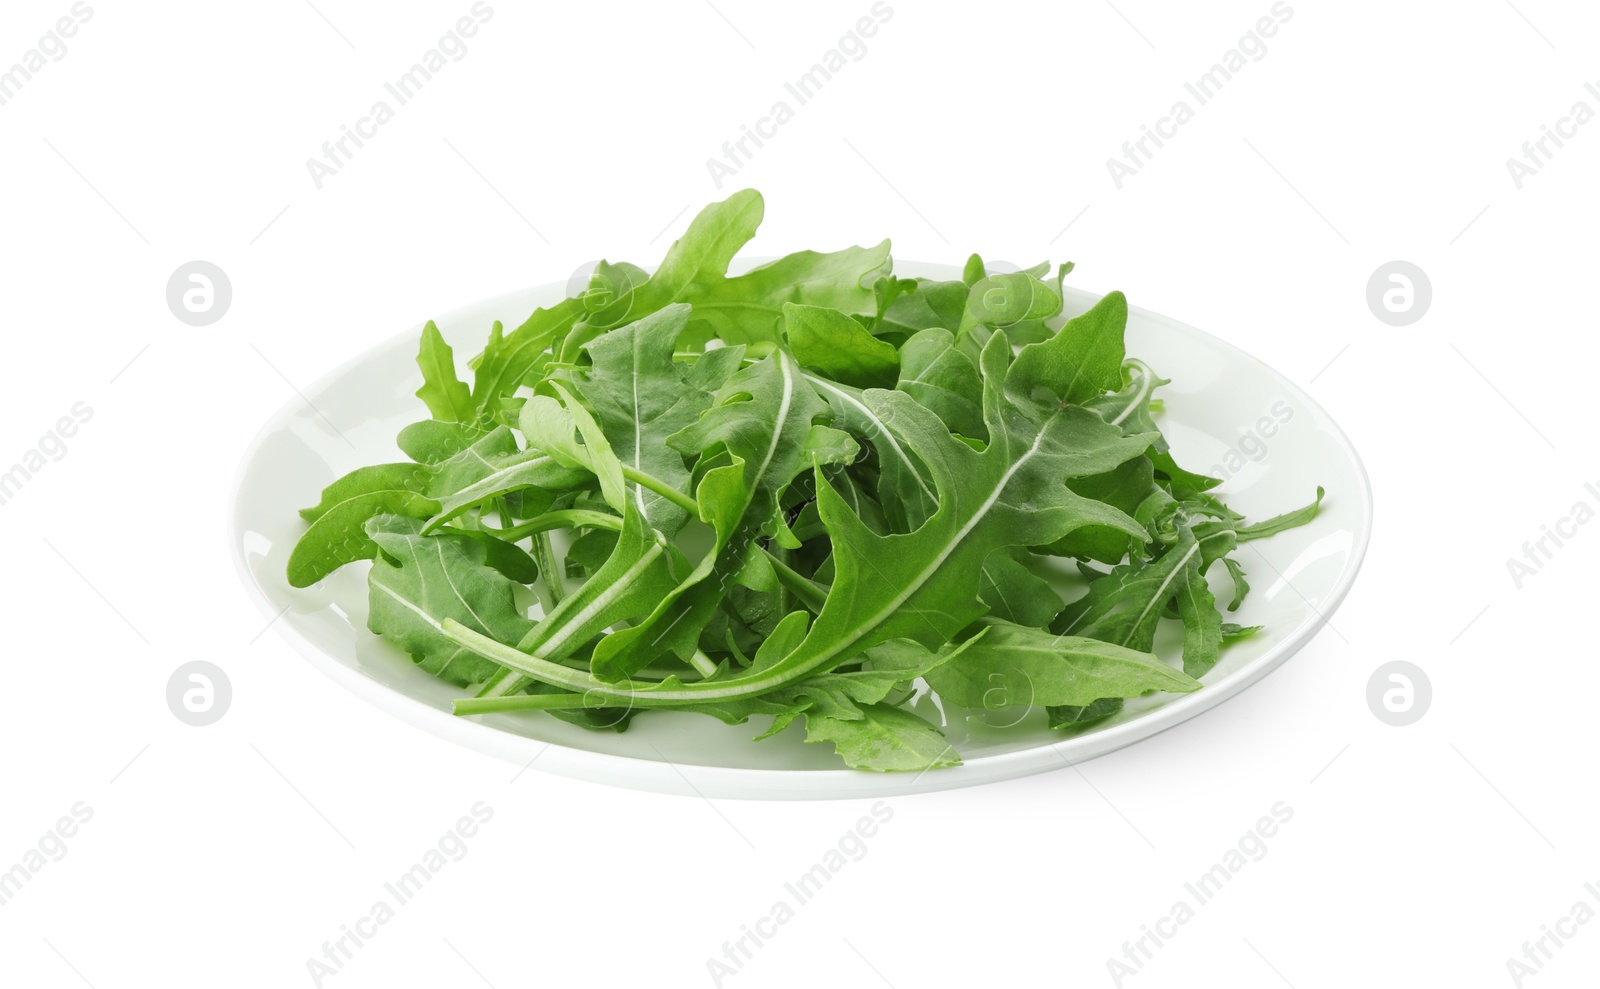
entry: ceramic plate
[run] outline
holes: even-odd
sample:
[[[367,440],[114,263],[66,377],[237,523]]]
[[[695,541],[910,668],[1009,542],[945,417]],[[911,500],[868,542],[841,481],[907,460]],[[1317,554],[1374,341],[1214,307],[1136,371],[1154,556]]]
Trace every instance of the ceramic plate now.
[[[626,733],[591,732],[532,711],[467,719],[448,713],[460,690],[419,671],[405,654],[367,631],[366,564],[352,565],[308,590],[292,589],[283,576],[288,553],[305,525],[296,513],[334,479],[361,465],[403,459],[394,442],[399,429],[426,414],[414,392],[422,381],[414,360],[420,328],[406,330],[308,387],[270,419],[244,455],[236,490],[229,538],[244,583],[273,628],[316,666],[365,701],[463,746],[545,771],[648,790],[750,798],[835,798],[898,794],[973,785],[1063,768],[1149,737],[1232,698],[1289,658],[1318,632],[1351,588],[1369,540],[1371,493],[1359,458],[1335,422],[1299,388],[1257,360],[1221,340],[1161,316],[1133,308],[1128,325],[1128,350],[1173,382],[1161,390],[1166,409],[1157,419],[1185,467],[1227,478],[1220,491],[1233,507],[1256,519],[1304,505],[1320,483],[1329,492],[1322,514],[1306,527],[1242,547],[1238,556],[1252,578],[1252,595],[1232,620],[1266,630],[1231,647],[1195,693],[1147,695],[1092,731],[1067,738],[1047,730],[1043,710],[939,711],[928,696],[917,701],[917,712],[942,726],[965,765],[917,774],[880,774],[844,769],[829,745],[806,745],[798,725],[760,744],[750,741],[760,725],[728,726],[702,715],[665,711],[638,718]],[[460,357],[480,351],[493,319],[514,327],[534,308],[565,298],[566,285],[554,284],[490,299],[435,320]],[[946,266],[897,262],[896,274],[953,279],[961,272]],[[1085,312],[1097,297],[1068,289],[1067,313]],[[1164,638],[1156,651],[1175,659],[1181,642]],[[1222,567],[1213,574],[1219,596],[1230,590]]]

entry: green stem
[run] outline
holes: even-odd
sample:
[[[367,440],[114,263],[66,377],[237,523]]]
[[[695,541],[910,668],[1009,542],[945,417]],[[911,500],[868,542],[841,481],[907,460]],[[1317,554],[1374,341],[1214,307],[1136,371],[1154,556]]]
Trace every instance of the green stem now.
[[[808,676],[832,657],[825,653],[797,667],[780,671],[764,670],[722,680],[683,684],[668,689],[661,684],[634,680],[604,681],[590,674],[528,654],[477,632],[447,617],[440,625],[442,633],[457,644],[533,679],[583,695],[591,707],[626,707],[649,708],[680,707],[760,694]],[[493,698],[501,703],[494,710],[537,709],[537,694]]]
[[[522,524],[503,528],[492,533],[503,540],[515,542],[528,536],[563,528],[589,528],[621,531],[624,521],[619,517],[601,512],[579,509],[566,509],[548,512]]]
[[[454,701],[453,713],[462,716],[514,710],[546,710],[582,708],[586,706],[584,695],[568,693],[519,695],[490,697],[458,698]]]
[[[697,649],[689,661],[690,665],[703,677],[710,677],[716,673],[717,666],[703,651]]]
[[[624,478],[658,494],[691,513],[697,519],[700,513],[698,504],[695,499],[681,492],[661,480],[622,463],[621,467]]]
[[[783,558],[787,553],[781,555],[764,549],[766,555],[776,571],[780,584],[794,595],[814,613],[820,612],[827,596],[827,588],[813,581],[791,568]]]
[[[556,558],[547,531],[540,531],[533,534],[532,546],[534,558],[550,594],[552,607],[559,605],[566,595],[566,591],[559,563]]]

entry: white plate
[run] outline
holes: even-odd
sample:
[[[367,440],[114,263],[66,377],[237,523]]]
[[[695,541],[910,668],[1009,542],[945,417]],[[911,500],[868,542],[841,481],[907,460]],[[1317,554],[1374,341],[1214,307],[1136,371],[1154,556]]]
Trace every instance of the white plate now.
[[[1198,692],[1143,697],[1094,731],[1067,738],[1046,729],[1042,710],[977,712],[951,718],[944,729],[966,764],[919,774],[880,774],[844,769],[829,745],[805,745],[798,725],[758,744],[750,739],[763,725],[727,726],[703,715],[658,711],[637,718],[627,733],[591,732],[534,712],[461,719],[449,713],[451,701],[465,693],[416,669],[406,655],[367,631],[366,564],[351,565],[309,590],[292,589],[283,577],[287,555],[305,525],[297,514],[331,481],[360,465],[404,460],[393,441],[401,427],[425,416],[415,358],[419,329],[405,331],[326,376],[274,415],[246,451],[237,484],[229,541],[249,593],[276,630],[315,665],[361,698],[432,732],[484,753],[564,775],[657,791],[746,798],[833,798],[887,795],[966,786],[1059,769],[1146,738],[1234,697],[1287,659],[1317,632],[1348,593],[1365,552],[1371,528],[1371,493],[1359,457],[1334,421],[1299,388],[1260,362],[1221,340],[1155,314],[1133,308],[1128,325],[1128,352],[1170,379],[1160,423],[1182,465],[1202,473],[1220,464],[1228,480],[1220,490],[1234,507],[1257,519],[1306,504],[1320,483],[1329,493],[1320,517],[1310,525],[1242,548],[1239,557],[1252,577],[1253,594],[1232,621],[1266,626],[1265,631],[1230,648]],[[492,319],[514,327],[535,307],[563,299],[567,287],[554,283],[472,305],[435,321],[461,361],[480,350]],[[958,268],[897,261],[898,274],[953,279]],[[1070,314],[1087,310],[1097,297],[1069,289],[1065,303]],[[938,723],[942,715],[925,696],[916,710]],[[1216,568],[1218,594],[1229,590],[1222,567]],[[1175,657],[1172,640],[1161,640],[1157,651]]]

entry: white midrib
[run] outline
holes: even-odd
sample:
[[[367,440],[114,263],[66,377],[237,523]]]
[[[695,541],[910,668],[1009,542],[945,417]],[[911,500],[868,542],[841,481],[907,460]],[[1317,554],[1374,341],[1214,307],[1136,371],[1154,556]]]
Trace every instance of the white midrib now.
[[[520,470],[534,465],[554,462],[549,456],[541,456],[521,461],[513,465],[499,469],[488,475],[466,486],[454,493],[453,497],[457,499],[466,498],[468,502],[479,500],[470,496],[480,490],[494,490],[494,486],[499,480]]]
[[[574,632],[624,594],[632,584],[664,551],[663,544],[657,540],[641,557],[638,561],[575,614],[565,621],[556,632],[528,654],[536,659],[544,659],[567,641]]]
[[[786,671],[783,681],[788,682],[811,671],[847,649],[880,624],[923,586],[997,503],[1015,474],[1037,454],[1047,430],[1042,427],[1028,450],[1009,467],[981,506],[946,545],[944,549],[898,594],[884,607],[857,626],[865,630],[846,641],[806,662],[802,668]],[[538,678],[574,689],[634,698],[652,706],[657,703],[708,702],[738,696],[771,686],[762,679],[766,673],[757,674],[742,681],[731,680],[715,689],[635,692],[625,685],[597,684],[590,677],[546,662],[549,668],[540,670]],[[500,647],[495,651],[504,651],[502,644],[494,643],[484,648]]]
[[[779,368],[783,378],[783,391],[778,414],[774,423],[770,442],[760,468],[756,475],[758,479],[764,477],[776,453],[783,431],[783,427],[787,420],[793,397],[793,378],[787,355],[780,355]]]
[[[570,639],[574,632],[624,594],[632,583],[664,552],[664,545],[658,541],[627,571],[575,614],[564,620],[559,629],[530,653],[523,653],[501,643],[496,644],[527,659],[550,663],[548,656]],[[518,660],[492,655],[488,657],[515,671],[516,675],[491,681],[493,689],[481,695],[487,697],[503,696],[514,693],[525,681],[530,672],[524,667],[517,665]],[[438,627],[438,623],[423,615],[426,620]]]
[[[624,573],[575,614],[568,618],[554,634],[528,655],[537,659],[544,659],[571,638],[574,632],[624,594],[635,580],[665,551],[662,543],[657,541]],[[442,630],[442,623],[409,599],[397,593],[386,584],[379,583],[378,587],[388,596],[433,628]],[[488,626],[467,601],[451,579],[443,557],[443,548],[439,545],[440,564],[453,593],[478,625],[487,632]],[[419,580],[425,585],[426,579],[413,547],[410,555]]]
[[[1118,645],[1126,646],[1133,633],[1143,622],[1159,603],[1164,603],[1166,590],[1184,569],[1187,563],[1200,549],[1198,542],[1188,549],[1158,586],[1157,592],[1140,612],[1136,620],[1130,628],[1128,635]]]
[[[937,496],[930,490],[913,462],[896,440],[885,424],[862,402],[824,379],[806,374],[807,379],[819,387],[836,395],[862,412],[878,429],[886,439],[898,458],[904,463],[922,491],[932,500],[937,501]]]
[[[639,349],[641,335],[636,327],[633,334],[634,350],[633,370],[631,383],[632,403],[634,422],[634,441],[635,445],[633,467],[644,474],[644,466],[642,462],[642,439],[643,423],[640,415],[638,386],[640,375],[638,369],[640,360]],[[644,485],[635,483],[635,499],[641,518],[647,518]]]
[[[433,628],[442,630],[441,623],[409,599],[397,593],[386,584],[378,582],[377,586],[387,595]],[[446,580],[456,598],[460,601],[474,620],[487,632],[488,626],[467,601],[456,586],[445,563],[442,545],[436,546],[440,561],[441,571],[445,573]],[[420,584],[424,586],[425,592],[426,578],[413,545],[410,549],[412,564]]]
[[[1116,645],[1126,646],[1133,635],[1133,629],[1138,629],[1150,615],[1150,610],[1166,600],[1166,591],[1186,566],[1190,558],[1199,552],[1202,539],[1185,551],[1178,563],[1174,563],[1172,572],[1167,574],[1155,591],[1155,595],[1139,612],[1139,617],[1128,630],[1128,635]],[[1072,635],[1072,629],[1067,629],[1062,635]],[[1077,627],[1077,623],[1072,623],[1072,627]]]
[[[1046,422],[1041,428],[1027,451],[1008,468],[980,507],[945,545],[938,555],[883,608],[857,627],[867,630],[875,629],[890,615],[920,590],[923,586],[985,518],[1004,493],[1014,475],[1037,454],[1050,424]],[[852,645],[865,635],[864,631],[808,663],[808,668],[825,662]]]
[[[625,573],[570,619],[553,636],[527,655],[532,659],[548,662],[547,655],[569,638],[572,633],[626,591],[627,587],[665,550],[659,540]],[[778,417],[775,423],[771,442],[762,463],[759,476],[765,473],[776,453],[782,431],[782,425],[787,419],[793,396],[793,378],[786,359],[780,358],[779,366],[784,382]]]
[[[1152,375],[1146,371],[1140,371],[1140,387],[1124,410],[1109,422],[1113,425],[1121,425],[1154,389]]]

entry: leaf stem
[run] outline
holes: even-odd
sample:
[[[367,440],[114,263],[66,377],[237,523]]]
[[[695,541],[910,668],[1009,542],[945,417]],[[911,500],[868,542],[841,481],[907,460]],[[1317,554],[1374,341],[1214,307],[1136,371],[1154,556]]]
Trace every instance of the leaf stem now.
[[[820,611],[827,598],[827,588],[808,578],[791,568],[783,558],[787,553],[780,555],[768,549],[763,549],[774,569],[783,588],[794,594],[807,608],[815,613]]]
[[[510,526],[492,532],[497,538],[514,542],[531,535],[562,528],[590,528],[620,531],[624,521],[619,517],[602,512],[580,509],[565,509],[548,512],[520,525]]]
[[[534,558],[551,598],[552,607],[559,605],[566,596],[566,589],[563,579],[559,562],[556,558],[547,529],[533,533],[532,543]]]
[[[674,488],[665,482],[626,464],[622,464],[622,473],[624,478],[652,491],[660,495],[689,512],[697,519],[700,514],[699,505],[695,499]]]
[[[555,693],[551,694],[520,694],[504,696],[457,698],[453,704],[453,714],[462,716],[511,711],[577,709],[589,706],[583,694],[572,693]]]
[[[704,677],[709,677],[715,674],[718,666],[701,650],[697,649],[694,654],[689,660],[691,666]]]

